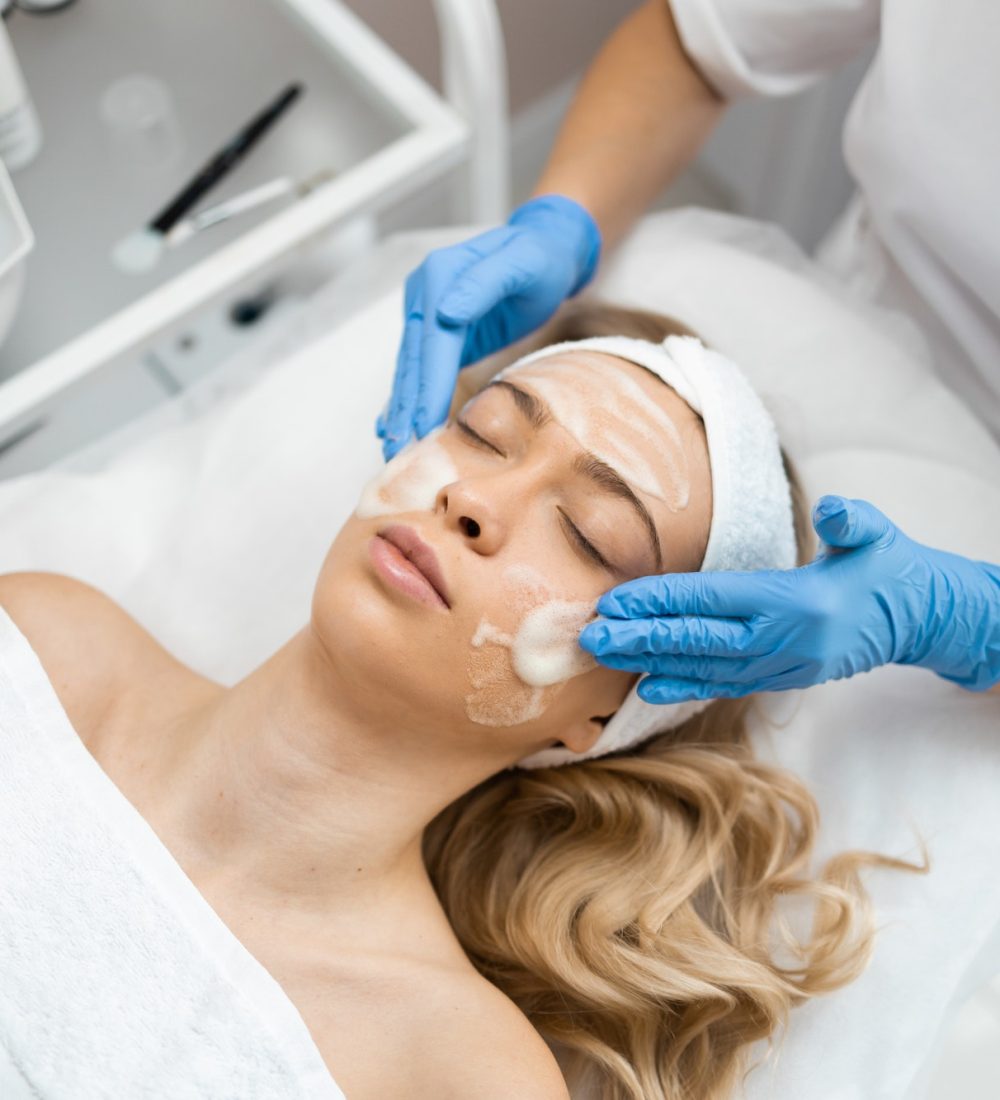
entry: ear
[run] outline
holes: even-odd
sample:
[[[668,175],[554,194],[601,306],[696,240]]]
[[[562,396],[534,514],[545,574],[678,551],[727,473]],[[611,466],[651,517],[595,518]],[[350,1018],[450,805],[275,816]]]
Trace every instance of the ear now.
[[[600,737],[611,716],[597,716],[577,722],[566,728],[560,741],[555,744],[565,747],[576,754],[583,754],[590,750]]]

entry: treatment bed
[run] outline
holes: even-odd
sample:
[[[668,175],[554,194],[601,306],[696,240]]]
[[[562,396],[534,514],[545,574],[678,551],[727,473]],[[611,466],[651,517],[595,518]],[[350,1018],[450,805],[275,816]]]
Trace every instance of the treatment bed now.
[[[318,293],[279,339],[270,336],[150,414],[43,471],[0,482],[0,572],[47,569],[76,576],[107,592],[181,660],[223,683],[234,683],[305,623],[314,580],[331,538],[382,461],[373,425],[389,391],[400,327],[402,279],[430,248],[466,236],[468,228],[398,235]],[[922,837],[933,865],[925,877],[878,870],[867,874],[880,929],[871,966],[856,983],[795,1011],[788,1032],[746,1082],[748,1098],[914,1100],[924,1096],[942,1039],[960,1006],[1000,971],[1000,698],[972,694],[919,669],[891,666],[845,681],[767,697],[754,735],[757,751],[803,775],[821,804],[820,857],[851,847],[919,860]],[[849,296],[778,231],[740,218],[684,209],[647,217],[609,261],[588,295],[675,315],[744,367],[771,409],[811,501],[826,491],[868,498],[915,539],[974,557],[1000,561],[1000,447],[936,377],[917,329],[909,322]],[[45,1024],[49,1047],[93,1051],[115,1039],[57,1010]],[[0,974],[0,1050],[25,1021]],[[72,1092],[42,1092],[81,1100],[106,1095],[99,1082],[80,1079]],[[69,960],[58,977],[68,990],[83,979]],[[21,1096],[6,1081],[0,1056],[0,1096]],[[0,946],[10,936],[0,896]],[[199,1041],[195,1028],[185,1036],[192,1055]],[[140,981],[129,991],[139,1004],[145,995]],[[148,1061],[158,1056],[152,1033]]]

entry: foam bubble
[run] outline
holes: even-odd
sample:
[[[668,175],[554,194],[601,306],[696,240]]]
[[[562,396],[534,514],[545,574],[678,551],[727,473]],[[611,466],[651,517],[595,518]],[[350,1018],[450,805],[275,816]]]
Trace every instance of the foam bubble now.
[[[513,646],[513,638],[510,634],[504,633],[484,618],[480,622],[470,644],[475,648],[479,648],[488,643],[509,647]]]
[[[528,610],[514,634],[502,630],[485,618],[480,621],[472,638],[469,677],[474,691],[465,698],[466,714],[472,722],[496,727],[511,726],[540,717],[549,701],[551,688],[597,666],[595,659],[578,645],[578,633],[595,614],[594,604],[587,602],[550,600]],[[545,580],[529,567],[510,567],[518,579],[539,587]]]
[[[578,634],[594,615],[594,604],[587,602],[571,602],[554,600],[533,609],[522,621],[511,646],[513,667],[519,679],[533,687],[544,687],[564,682],[597,666],[595,659],[578,645]]]

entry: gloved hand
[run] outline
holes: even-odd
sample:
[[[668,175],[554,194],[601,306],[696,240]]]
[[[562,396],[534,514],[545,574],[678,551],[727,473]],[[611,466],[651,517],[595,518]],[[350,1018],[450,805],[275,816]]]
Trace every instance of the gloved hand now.
[[[578,292],[590,280],[597,266],[601,244],[599,229],[590,214],[575,201],[560,195],[546,195],[528,201],[514,211],[505,226],[495,228],[461,244],[432,252],[407,280],[405,292],[405,327],[398,356],[392,394],[375,427],[388,460],[405,444],[413,432],[420,438],[446,418],[459,369],[525,336],[545,322],[566,298]]]
[[[971,690],[985,691],[1000,680],[1000,567],[929,548],[910,539],[869,502],[825,495],[814,510],[813,524],[826,547],[810,565],[788,571],[716,572],[652,576],[629,582],[603,595],[596,608],[603,617],[585,627],[579,643],[609,667],[652,674],[640,681],[639,697],[654,703],[747,695],[754,692],[800,688],[856,674],[890,662],[919,665]]]

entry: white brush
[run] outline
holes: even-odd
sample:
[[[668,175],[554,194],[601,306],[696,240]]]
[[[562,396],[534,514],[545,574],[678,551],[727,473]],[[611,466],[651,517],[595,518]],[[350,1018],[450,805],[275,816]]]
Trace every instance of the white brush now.
[[[151,270],[160,260],[166,249],[176,247],[211,226],[223,223],[231,218],[289,194],[302,198],[336,175],[332,170],[324,170],[298,184],[289,177],[280,177],[217,204],[174,224],[166,233],[160,233],[148,227],[135,231],[116,245],[112,253],[113,262],[120,270],[136,273]]]

